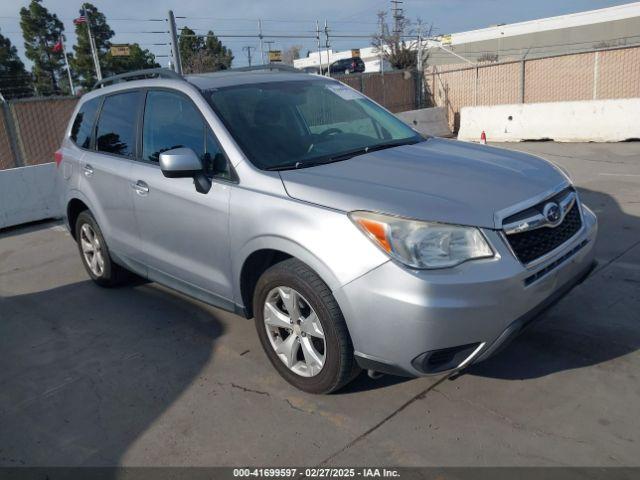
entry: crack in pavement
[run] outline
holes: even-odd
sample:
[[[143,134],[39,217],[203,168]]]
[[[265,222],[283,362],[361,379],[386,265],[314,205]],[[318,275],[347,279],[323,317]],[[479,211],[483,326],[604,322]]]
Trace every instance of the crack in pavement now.
[[[271,396],[269,392],[257,390],[245,387],[241,385],[236,384],[232,382],[227,384],[221,382],[217,382],[218,385],[223,386],[227,385],[232,387],[233,388],[241,390],[245,392],[258,394],[260,395]]]
[[[376,424],[332,454],[319,463],[317,466],[321,466],[325,465],[334,458],[352,447],[364,439],[368,436],[404,410],[416,401],[422,399],[432,390],[451,376],[449,375],[445,375],[434,383],[411,398],[388,415]]]

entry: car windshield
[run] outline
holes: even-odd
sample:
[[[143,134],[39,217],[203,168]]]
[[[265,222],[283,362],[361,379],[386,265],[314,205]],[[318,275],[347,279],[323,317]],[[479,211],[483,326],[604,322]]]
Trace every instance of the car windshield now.
[[[394,116],[358,92],[337,81],[321,79],[301,80],[248,84],[218,88],[207,91],[206,96],[214,109],[247,156],[258,168],[275,170],[307,167],[342,160],[371,151],[419,142],[425,139]]]

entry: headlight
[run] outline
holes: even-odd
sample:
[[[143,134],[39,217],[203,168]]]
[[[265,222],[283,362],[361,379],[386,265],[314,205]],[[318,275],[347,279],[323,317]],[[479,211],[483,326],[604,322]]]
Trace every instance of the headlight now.
[[[386,215],[362,211],[356,211],[349,214],[352,221],[375,243],[393,258],[410,267],[422,269],[428,269],[452,267],[471,259],[494,257],[494,253],[479,229],[474,227],[468,227],[412,220]]]

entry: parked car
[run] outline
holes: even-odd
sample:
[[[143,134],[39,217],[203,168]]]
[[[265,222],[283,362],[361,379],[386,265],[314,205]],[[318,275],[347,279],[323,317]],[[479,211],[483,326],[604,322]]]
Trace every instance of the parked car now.
[[[88,274],[99,285],[109,287],[126,281],[131,272],[212,305],[254,319],[259,339],[269,360],[284,379],[306,392],[327,393],[343,387],[361,370],[412,376],[451,373],[489,357],[542,311],[582,280],[592,269],[597,228],[596,215],[584,205],[566,173],[547,161],[524,153],[420,135],[376,103],[336,80],[300,73],[231,71],[183,77],[160,71],[159,78],[112,81],[81,97],[56,156],[67,223]]]
[[[347,58],[336,61],[330,64],[329,69],[331,74],[340,74],[363,73],[365,70],[365,65],[363,61],[360,57],[350,57],[352,58]],[[322,71],[326,74],[326,66]]]

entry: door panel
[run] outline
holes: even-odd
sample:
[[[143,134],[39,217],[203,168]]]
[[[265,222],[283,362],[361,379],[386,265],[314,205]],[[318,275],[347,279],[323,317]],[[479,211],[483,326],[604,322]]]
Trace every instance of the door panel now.
[[[214,180],[210,191],[205,194],[197,193],[192,178],[165,178],[158,165],[159,155],[164,151],[180,147],[191,148],[201,160],[206,171],[214,177],[214,165],[226,159],[195,104],[184,94],[172,91],[151,89],[147,92],[142,125],[142,161],[134,164],[132,170],[134,203],[142,249],[141,254],[152,278],[212,303],[229,308],[232,297],[231,264],[229,256],[228,214],[231,183]],[[197,292],[214,294],[210,299]]]
[[[88,196],[94,209],[94,214],[111,250],[118,256],[123,258],[134,257],[138,247],[138,235],[131,186],[131,160],[136,154],[136,135],[140,92],[133,90],[106,96],[102,104],[95,127],[95,150],[86,150],[80,163],[79,182],[80,190]],[[79,135],[83,134],[80,128]],[[85,141],[83,146],[88,147]]]
[[[148,190],[132,190],[141,241],[141,254],[152,278],[162,281],[156,274],[164,275],[227,299],[231,299],[230,266],[228,234],[228,217],[230,185],[223,182],[214,182],[210,191],[206,194],[196,193],[192,178],[165,178],[157,165],[137,163],[132,167],[135,183],[145,184]]]

